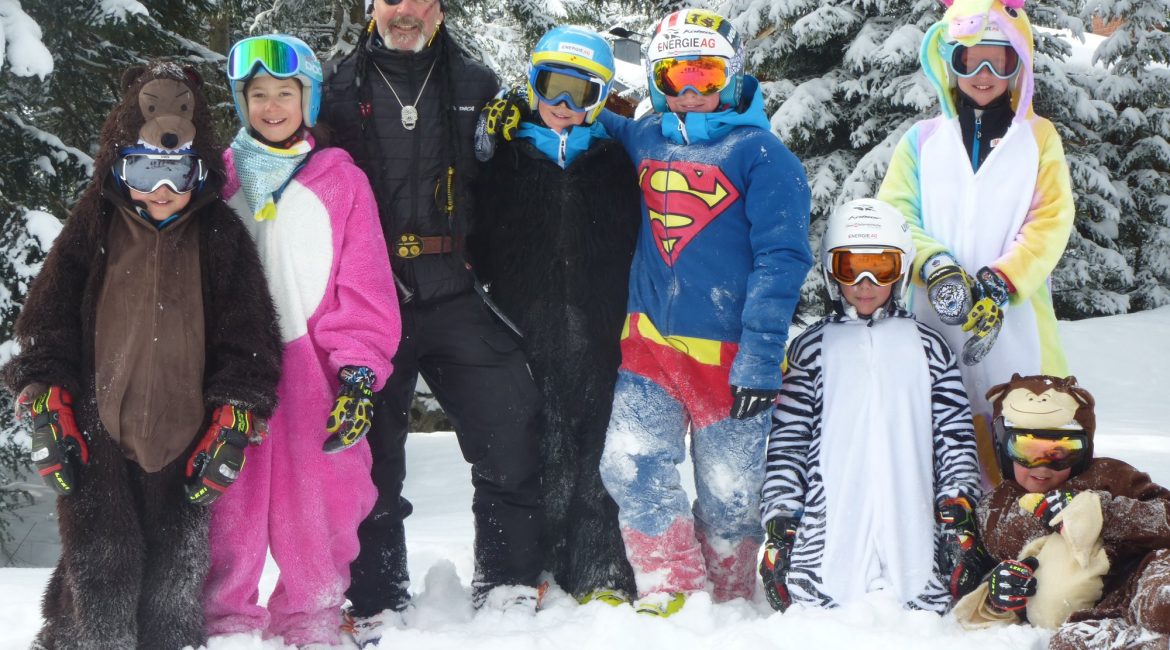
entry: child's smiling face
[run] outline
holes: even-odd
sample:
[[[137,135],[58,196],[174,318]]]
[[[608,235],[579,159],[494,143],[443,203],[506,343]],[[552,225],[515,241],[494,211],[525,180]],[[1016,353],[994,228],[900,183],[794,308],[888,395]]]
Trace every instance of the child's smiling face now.
[[[1030,469],[1018,463],[1013,462],[1014,480],[1029,493],[1047,493],[1062,486],[1070,478],[1071,468],[1056,471],[1046,466],[1042,466]]]

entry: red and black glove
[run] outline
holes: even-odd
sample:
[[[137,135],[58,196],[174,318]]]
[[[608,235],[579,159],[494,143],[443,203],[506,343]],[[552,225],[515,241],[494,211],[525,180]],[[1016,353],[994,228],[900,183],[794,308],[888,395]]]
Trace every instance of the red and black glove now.
[[[994,562],[978,541],[978,532],[970,500],[965,497],[945,499],[938,507],[937,514],[941,532],[936,559],[940,573],[946,582],[952,597],[958,599],[975,589]]]
[[[1059,531],[1063,524],[1053,526],[1053,519],[1069,505],[1077,492],[1069,489],[1057,489],[1049,492],[1032,508],[1031,512],[1047,526]]]
[[[63,387],[56,385],[32,384],[21,391],[17,399],[17,411],[31,422],[31,456],[39,475],[57,494],[64,496],[73,493],[79,468],[88,464],[89,456],[88,444],[77,426],[73,412],[71,395]]]
[[[766,526],[767,536],[759,569],[767,599],[774,610],[784,612],[791,604],[791,597],[786,584],[786,579],[790,566],[791,555],[795,541],[798,520],[790,517],[778,517],[769,521]]]
[[[193,504],[207,506],[217,500],[237,479],[245,463],[244,451],[253,435],[263,431],[262,421],[254,417],[250,411],[231,405],[223,405],[215,409],[211,424],[188,460],[186,472],[188,479],[185,489],[188,500]]]
[[[326,431],[331,434],[323,444],[323,451],[327,453],[336,453],[356,445],[368,432],[371,426],[373,413],[373,393],[372,388],[375,382],[375,374],[370,368],[362,366],[346,366],[339,371],[340,389],[327,422]]]
[[[987,579],[989,585],[988,602],[993,609],[1000,611],[1013,611],[1017,612],[1026,608],[1028,598],[1036,594],[1036,580],[1033,574],[1040,562],[1034,557],[1029,557],[1022,560],[1006,560],[996,565]]]

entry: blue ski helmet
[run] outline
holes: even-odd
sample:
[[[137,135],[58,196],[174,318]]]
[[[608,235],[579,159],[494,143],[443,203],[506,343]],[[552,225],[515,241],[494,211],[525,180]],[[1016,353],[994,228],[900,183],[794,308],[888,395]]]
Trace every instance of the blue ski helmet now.
[[[553,28],[538,41],[530,57],[527,90],[530,111],[536,111],[540,98],[552,104],[566,102],[573,110],[586,113],[585,123],[591,124],[603,108],[611,88],[615,72],[615,62],[609,42],[596,32],[584,27],[568,25]]]
[[[248,121],[244,88],[248,80],[261,71],[279,79],[294,77],[302,84],[302,116],[305,127],[314,127],[320,108],[323,78],[322,68],[316,56],[308,45],[298,38],[281,34],[272,34],[247,38],[236,43],[229,52],[227,64],[227,73],[237,114],[246,126]]]
[[[684,9],[669,14],[658,23],[648,46],[645,60],[648,90],[654,109],[661,113],[669,111],[666,101],[666,97],[656,84],[654,68],[656,63],[670,59],[685,59],[701,57],[716,57],[725,59],[728,83],[719,91],[719,110],[738,107],[741,97],[745,55],[745,47],[738,32],[728,19],[711,11],[700,9]]]

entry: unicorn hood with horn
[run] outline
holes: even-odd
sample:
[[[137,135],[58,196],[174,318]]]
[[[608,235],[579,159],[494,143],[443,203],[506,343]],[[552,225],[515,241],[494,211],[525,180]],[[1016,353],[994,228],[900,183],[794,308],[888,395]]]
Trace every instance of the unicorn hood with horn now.
[[[956,46],[972,47],[981,43],[1009,44],[1019,58],[1018,72],[1011,85],[1012,105],[1017,121],[1033,118],[1032,101],[1034,86],[1034,48],[1031,23],[1023,10],[1024,0],[941,0],[948,8],[942,19],[927,31],[920,50],[920,61],[923,69],[938,95],[943,114],[949,118],[957,115],[954,93],[956,79],[948,63]]]

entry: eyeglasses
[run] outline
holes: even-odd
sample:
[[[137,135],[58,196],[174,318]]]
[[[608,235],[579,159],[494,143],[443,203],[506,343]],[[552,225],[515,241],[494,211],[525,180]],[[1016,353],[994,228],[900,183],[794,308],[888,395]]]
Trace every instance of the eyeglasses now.
[[[302,60],[292,45],[283,41],[262,36],[245,39],[234,45],[229,54],[227,72],[229,80],[236,81],[250,79],[257,65],[261,66],[271,75],[277,77],[290,77],[300,72]]]
[[[701,95],[711,95],[721,91],[729,84],[728,65],[726,58],[711,56],[667,58],[655,62],[652,67],[652,79],[655,87],[665,95],[671,97],[681,96],[686,90],[693,90]]]
[[[841,248],[830,251],[830,275],[837,281],[845,285],[854,285],[867,278],[878,286],[886,286],[897,282],[902,276],[902,263],[903,251],[896,249],[856,249]]]
[[[410,0],[411,4],[421,7],[428,8],[436,3],[439,0]],[[384,3],[390,6],[396,6],[402,4],[403,0],[383,0]]]
[[[1007,426],[997,420],[996,426],[1002,433],[1003,444],[1006,452],[1012,461],[1030,469],[1043,466],[1059,471],[1073,467],[1082,461],[1088,453],[1088,437],[1082,429],[1026,429]]]
[[[598,77],[571,68],[549,65],[536,66],[533,89],[541,100],[553,105],[564,102],[575,112],[586,112],[596,108],[605,98],[605,83]]]
[[[958,44],[954,44],[949,60],[951,69],[957,77],[968,78],[973,77],[985,68],[993,75],[998,78],[1004,80],[1010,79],[1018,73],[1020,66],[1020,59],[1013,46],[1007,45],[981,44],[976,46],[968,47]]]
[[[206,179],[207,171],[201,159],[195,155],[185,154],[130,153],[125,155],[115,163],[114,171],[118,178],[130,189],[144,193],[152,193],[165,184],[178,194],[185,194],[190,192]]]

